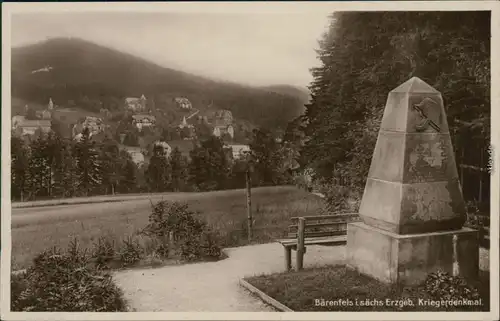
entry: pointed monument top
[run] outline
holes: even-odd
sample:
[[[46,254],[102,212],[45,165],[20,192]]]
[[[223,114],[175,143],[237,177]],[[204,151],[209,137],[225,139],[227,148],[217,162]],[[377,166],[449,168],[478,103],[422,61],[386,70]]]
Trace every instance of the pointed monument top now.
[[[417,77],[412,77],[412,78],[402,84],[390,92],[409,93],[439,93],[439,91],[438,91],[428,84],[419,78]]]

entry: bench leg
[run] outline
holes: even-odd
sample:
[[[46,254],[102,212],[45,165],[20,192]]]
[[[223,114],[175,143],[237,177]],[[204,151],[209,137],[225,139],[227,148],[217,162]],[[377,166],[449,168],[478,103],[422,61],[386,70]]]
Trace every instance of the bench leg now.
[[[291,269],[291,247],[284,247],[285,255],[285,265],[286,271],[290,271]]]
[[[303,260],[305,251],[305,247],[303,248],[297,247],[296,254],[296,271],[299,271],[303,269]]]

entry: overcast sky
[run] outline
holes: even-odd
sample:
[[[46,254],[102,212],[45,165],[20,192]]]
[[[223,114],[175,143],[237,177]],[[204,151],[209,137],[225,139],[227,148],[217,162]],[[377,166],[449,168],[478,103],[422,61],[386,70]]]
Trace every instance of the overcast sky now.
[[[307,87],[312,78],[309,71],[311,67],[319,65],[316,55],[317,42],[326,30],[329,12],[241,14],[229,13],[116,13],[17,13],[12,15],[12,47],[36,42],[53,37],[77,37],[124,51],[152,61],[164,66],[214,78],[254,85],[287,84]]]

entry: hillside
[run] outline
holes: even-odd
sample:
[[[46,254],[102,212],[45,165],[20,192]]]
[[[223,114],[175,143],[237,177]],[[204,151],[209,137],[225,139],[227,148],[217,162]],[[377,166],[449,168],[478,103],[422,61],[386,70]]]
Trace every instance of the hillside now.
[[[298,98],[303,104],[307,104],[309,102],[310,98],[310,93],[308,89],[294,86],[286,85],[274,85],[270,86],[260,87],[264,90],[267,90],[273,92]]]
[[[174,97],[185,96],[193,103],[193,107],[202,111],[209,109],[227,109],[231,111],[234,117],[258,126],[273,128],[284,128],[288,122],[303,110],[303,100],[297,96],[286,92],[219,82],[160,66],[140,58],[79,39],[69,38],[58,38],[31,45],[12,49],[12,96],[32,103],[46,104],[50,96],[59,107],[77,107],[96,112],[101,108],[107,108],[112,111],[122,109],[124,97],[137,97],[144,94],[155,109],[173,109],[176,105],[171,101]]]

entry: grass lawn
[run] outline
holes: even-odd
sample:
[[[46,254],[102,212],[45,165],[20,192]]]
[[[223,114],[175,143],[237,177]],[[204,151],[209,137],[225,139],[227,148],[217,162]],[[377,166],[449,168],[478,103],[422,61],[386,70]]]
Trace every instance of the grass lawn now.
[[[489,311],[489,273],[481,271],[480,279],[475,286],[479,291],[482,298],[482,306],[470,307],[464,306],[451,308],[447,307],[433,307],[425,304],[425,299],[432,299],[423,288],[417,287],[395,288],[342,266],[331,266],[319,268],[307,269],[297,272],[279,273],[246,278],[245,280],[268,295],[295,311],[466,311]],[[396,306],[395,301],[399,301],[402,307]],[[411,300],[413,306],[408,305]]]
[[[151,204],[149,200],[135,200],[119,203],[103,203],[35,208],[17,209],[12,215],[12,270],[23,269],[30,265],[35,255],[48,248],[55,246],[66,247],[73,238],[77,237],[82,247],[90,247],[100,236],[106,236],[119,241],[143,228],[148,222],[148,217],[151,211]],[[295,216],[317,215],[322,207],[322,199],[292,186],[256,188],[252,190],[252,201],[254,224],[254,243],[269,242],[276,238],[283,237],[290,223],[289,218]],[[238,246],[247,244],[246,223],[246,199],[244,189],[201,193],[174,193],[162,197],[166,200],[186,201],[192,210],[199,211],[204,219],[216,230],[221,233],[224,247]],[[160,200],[161,196],[154,199]]]

